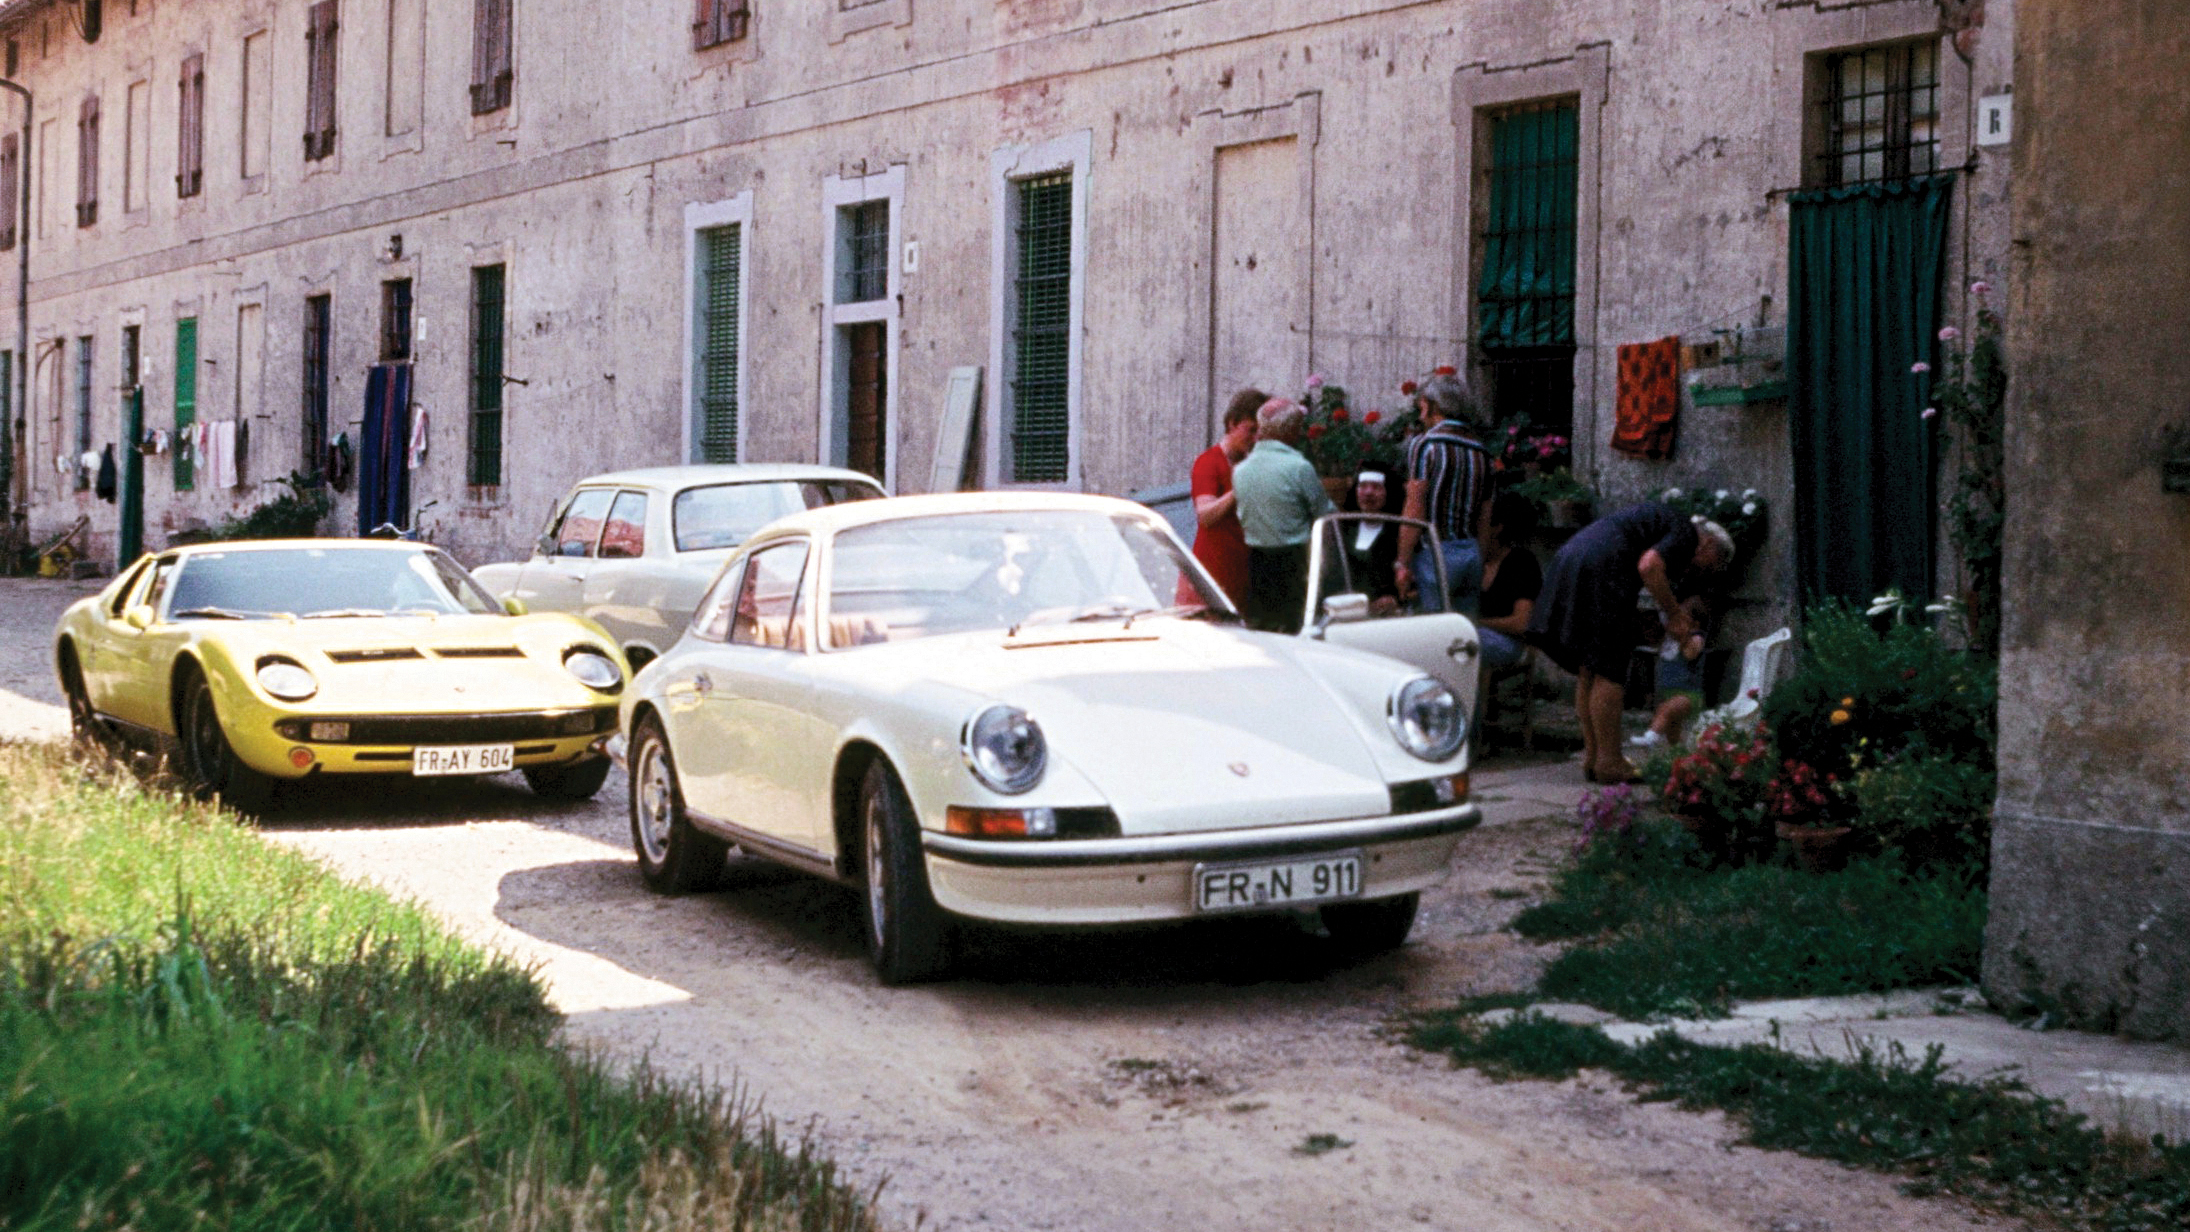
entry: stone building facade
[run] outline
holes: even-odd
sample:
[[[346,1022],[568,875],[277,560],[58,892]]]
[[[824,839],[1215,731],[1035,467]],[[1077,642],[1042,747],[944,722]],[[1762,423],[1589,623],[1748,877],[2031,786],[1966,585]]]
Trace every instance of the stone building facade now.
[[[2051,1020],[2151,1037],[2190,1040],[2190,743],[2182,731],[2190,657],[2190,359],[2179,330],[2190,308],[2190,134],[2178,120],[2190,111],[2190,10],[2170,0],[2026,0],[2016,51],[2021,116],[2017,141],[2008,459],[2007,610],[2001,677],[2001,768],[1984,981],[1993,1001],[2049,1012]]]
[[[1899,150],[1901,172],[1847,160],[1848,179],[1932,169],[1954,177],[1942,321],[1960,319],[1969,277],[2000,277],[2006,253],[2006,159],[1980,139],[1980,117],[2009,90],[2013,4],[1997,0],[1980,31],[1961,5],[1924,0],[1198,0],[642,0],[609,6],[580,0],[13,0],[0,8],[10,68],[36,95],[26,167],[32,175],[29,391],[17,498],[35,534],[89,515],[95,542],[111,558],[120,509],[86,490],[80,457],[121,439],[124,390],[142,389],[146,430],[170,432],[170,453],[146,458],[144,543],[266,500],[277,477],[322,466],[325,438],[358,439],[372,366],[406,363],[426,447],[410,468],[410,504],[433,535],[472,562],[519,553],[571,479],[612,467],[710,457],[853,462],[907,493],[933,484],[952,371],[983,369],[967,482],[1120,492],[1181,479],[1236,385],[1295,390],[1319,372],[1373,409],[1434,364],[1463,364],[1502,405],[1572,429],[1576,468],[1616,504],[1671,484],[1758,488],[1773,508],[1773,545],[1749,576],[1731,639],[1771,628],[1790,616],[1793,466],[1788,404],[1768,394],[1789,303],[1789,193],[1840,175],[1834,150]],[[1618,345],[1672,337],[1746,355],[1750,402],[1685,405],[1672,459],[1640,461],[1610,451]],[[1483,265],[1501,242],[1492,199],[1536,174],[1572,264],[1539,299],[1557,328],[1489,345]],[[249,425],[237,483],[210,485],[172,451],[184,418]],[[1501,161],[1501,126],[1548,108],[1566,135],[1551,172]],[[1871,119],[1833,127],[1832,89],[1851,79]]]

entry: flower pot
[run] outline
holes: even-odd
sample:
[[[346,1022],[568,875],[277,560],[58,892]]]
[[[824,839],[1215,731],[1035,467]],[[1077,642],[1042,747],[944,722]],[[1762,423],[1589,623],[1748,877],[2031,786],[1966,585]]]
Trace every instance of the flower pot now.
[[[1352,476],[1320,476],[1320,482],[1333,503],[1343,508],[1348,491],[1352,484]]]
[[[1775,825],[1776,835],[1793,848],[1798,865],[1806,871],[1816,873],[1836,871],[1845,866],[1853,832],[1851,827],[1780,822]]]
[[[1546,502],[1545,522],[1547,526],[1556,529],[1577,529],[1588,524],[1591,520],[1592,507],[1589,501],[1577,499],[1554,499]]]

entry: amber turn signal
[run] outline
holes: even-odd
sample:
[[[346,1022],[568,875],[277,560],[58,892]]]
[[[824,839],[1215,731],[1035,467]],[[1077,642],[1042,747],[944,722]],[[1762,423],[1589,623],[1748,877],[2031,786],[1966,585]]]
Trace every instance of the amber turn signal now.
[[[947,833],[974,838],[1051,838],[1057,834],[1056,810],[1048,808],[1009,809],[950,806],[946,810],[945,828]]]
[[[314,755],[310,749],[303,747],[293,747],[289,752],[289,761],[294,768],[301,769],[307,768],[314,762]]]

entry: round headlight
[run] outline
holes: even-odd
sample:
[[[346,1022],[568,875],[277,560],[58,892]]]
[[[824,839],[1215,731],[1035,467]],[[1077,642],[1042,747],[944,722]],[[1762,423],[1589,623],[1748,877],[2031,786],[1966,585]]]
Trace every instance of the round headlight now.
[[[622,682],[621,669],[604,654],[590,650],[577,650],[567,655],[564,660],[565,669],[580,682],[597,691],[609,691],[617,688]]]
[[[1427,761],[1445,761],[1458,752],[1466,738],[1467,720],[1465,710],[1449,687],[1425,675],[1407,681],[1395,691],[1389,703],[1388,718],[1395,737],[1410,754]]]
[[[1019,794],[1031,789],[1040,781],[1046,767],[1046,742],[1038,723],[1016,707],[997,705],[983,710],[968,721],[962,733],[962,751],[969,768],[983,784],[1003,794]]]
[[[317,681],[308,670],[295,663],[277,660],[261,664],[256,673],[256,680],[260,687],[271,696],[288,701],[302,701],[317,694]]]

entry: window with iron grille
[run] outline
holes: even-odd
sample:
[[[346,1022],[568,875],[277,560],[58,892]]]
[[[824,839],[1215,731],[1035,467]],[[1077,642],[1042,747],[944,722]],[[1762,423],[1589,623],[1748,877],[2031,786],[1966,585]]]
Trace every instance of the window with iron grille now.
[[[81,336],[78,340],[76,383],[76,415],[75,434],[77,459],[93,450],[93,337]],[[90,477],[82,466],[78,464],[75,468],[77,491],[90,486]]]
[[[1477,280],[1477,361],[1493,418],[1501,423],[1524,419],[1538,427],[1566,431],[1572,423],[1579,105],[1571,98],[1512,107],[1489,117],[1485,130],[1485,208],[1478,247],[1482,263]]]
[[[505,266],[491,265],[472,269],[470,414],[468,483],[475,486],[495,486],[501,481],[504,368],[504,320]]]
[[[20,141],[16,133],[0,135],[0,249],[12,249],[17,241],[22,170]]]
[[[122,389],[126,392],[139,385],[141,377],[141,326],[129,325],[123,328],[121,336],[121,355]]]
[[[178,198],[195,197],[202,191],[204,74],[202,54],[192,54],[182,62],[179,84],[178,156],[176,180]]]
[[[323,294],[305,299],[303,347],[302,420],[302,472],[316,476],[321,473],[327,440],[330,393],[331,296]]]
[[[195,424],[195,394],[197,363],[197,318],[184,318],[177,321],[176,331],[174,379],[174,430],[178,445],[173,451],[173,481],[176,492],[194,489],[194,460],[191,450],[181,446],[185,435]]]
[[[307,83],[304,157],[307,162],[322,160],[334,153],[336,133],[336,107],[338,0],[321,0],[311,6],[308,15],[307,44]]]
[[[382,285],[380,344],[380,358],[382,362],[408,362],[412,357],[412,284],[409,278],[384,281]]]
[[[513,0],[474,0],[474,46],[470,92],[471,110],[474,115],[488,114],[510,105],[513,88],[512,27]]]
[[[1011,302],[1009,406],[1003,418],[1010,434],[1005,453],[1011,468],[1012,483],[1062,483],[1070,478],[1070,428],[1069,383],[1073,208],[1071,172],[1062,172],[1014,182],[1016,255]]]
[[[1812,132],[1817,143],[1811,163],[1809,183],[1818,187],[1901,180],[1929,175],[1938,170],[1940,85],[1937,40],[1926,40],[1866,48],[1824,56],[1816,69]]]
[[[750,20],[750,0],[694,0],[693,43],[695,51],[744,38],[748,32]]]
[[[741,227],[732,225],[698,231],[696,236],[695,341],[695,383],[697,406],[693,408],[698,460],[705,462],[734,462],[738,460],[740,393],[739,389],[741,268]]]
[[[87,97],[82,101],[79,120],[79,171],[76,219],[78,227],[90,227],[97,222],[100,109],[96,95]]]
[[[841,208],[839,212],[840,258],[837,297],[838,303],[860,303],[884,299],[887,295],[889,252],[889,201],[875,200]]]

